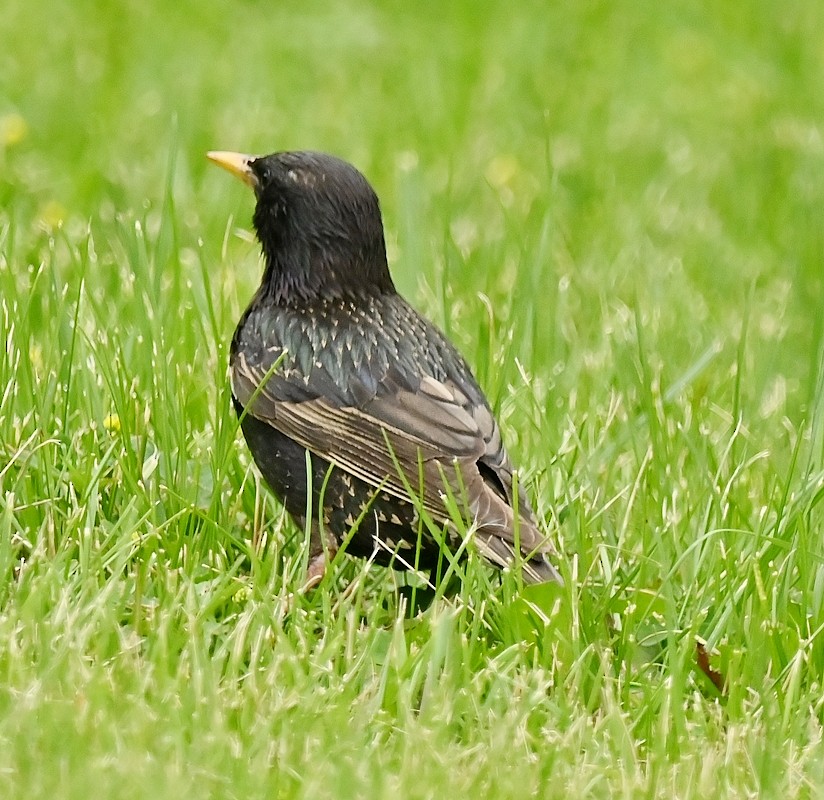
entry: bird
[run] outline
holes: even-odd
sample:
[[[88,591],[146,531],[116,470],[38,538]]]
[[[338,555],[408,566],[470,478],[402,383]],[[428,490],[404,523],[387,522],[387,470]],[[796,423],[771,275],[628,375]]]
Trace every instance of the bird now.
[[[396,290],[389,270],[379,198],[365,176],[353,165],[333,155],[307,150],[255,156],[225,151],[209,151],[207,158],[251,186],[257,199],[252,221],[263,256],[262,282],[239,321],[231,343],[229,365],[233,402],[246,443],[264,480],[298,526],[308,531],[309,549],[304,588],[317,587],[337,549],[398,569],[435,570],[444,565],[444,547],[451,556],[464,557],[467,538],[486,561],[500,569],[519,565],[524,583],[562,582],[551,543],[542,532],[504,446],[498,421],[466,361],[437,327],[416,311]]]

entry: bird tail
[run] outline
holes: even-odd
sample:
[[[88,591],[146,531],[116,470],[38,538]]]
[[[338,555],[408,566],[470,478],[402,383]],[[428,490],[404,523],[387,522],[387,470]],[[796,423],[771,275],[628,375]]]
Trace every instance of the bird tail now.
[[[525,582],[529,584],[535,584],[547,582],[555,582],[562,586],[564,582],[560,574],[557,570],[547,559],[542,553],[530,559],[522,561],[522,575]]]
[[[536,584],[548,582],[555,582],[563,586],[564,581],[555,567],[550,563],[545,553],[541,552],[517,556],[513,544],[495,535],[477,535],[476,540],[478,548],[483,556],[492,563],[500,567],[510,567],[514,564],[520,562],[523,580],[528,584]]]

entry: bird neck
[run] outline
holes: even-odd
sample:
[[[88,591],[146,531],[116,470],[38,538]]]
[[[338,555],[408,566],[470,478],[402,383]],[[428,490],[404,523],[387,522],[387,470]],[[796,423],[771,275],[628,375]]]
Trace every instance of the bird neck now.
[[[260,289],[261,299],[279,304],[306,304],[317,300],[350,299],[384,293],[394,293],[395,289],[389,271],[382,237],[374,247],[363,247],[356,250],[315,246],[306,240],[286,248],[263,248],[265,267]]]
[[[274,256],[265,258],[265,266],[260,288],[261,298],[282,305],[310,303],[315,300],[353,299],[361,297],[395,292],[395,287],[389,274],[385,255],[377,262],[364,256],[351,259],[330,259],[327,254],[303,254],[298,260],[292,256],[285,259]]]

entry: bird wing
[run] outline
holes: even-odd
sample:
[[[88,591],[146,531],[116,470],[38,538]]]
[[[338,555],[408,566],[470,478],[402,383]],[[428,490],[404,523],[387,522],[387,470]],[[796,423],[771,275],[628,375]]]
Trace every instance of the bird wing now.
[[[449,520],[443,494],[451,492],[470,522],[475,521],[481,534],[477,539],[487,557],[502,565],[511,561],[511,545],[500,549],[504,542],[518,541],[522,553],[548,550],[543,536],[537,531],[524,497],[517,526],[511,504],[511,467],[502,446],[498,427],[488,407],[472,403],[452,381],[423,376],[415,389],[386,374],[377,391],[365,392],[356,404],[338,404],[325,395],[315,394],[307,381],[299,386],[282,374],[270,375],[264,364],[252,363],[240,352],[232,365],[233,394],[248,413],[286,434],[313,453],[335,464],[379,490],[406,500],[413,491],[426,511],[439,523]],[[488,538],[493,552],[486,552]]]

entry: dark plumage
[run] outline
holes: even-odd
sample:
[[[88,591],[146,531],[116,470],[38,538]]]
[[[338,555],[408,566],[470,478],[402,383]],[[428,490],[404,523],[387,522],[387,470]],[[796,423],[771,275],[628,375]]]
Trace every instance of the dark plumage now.
[[[418,517],[420,507],[446,532],[452,550],[461,545],[442,497],[451,492],[473,530],[479,553],[498,567],[512,563],[517,541],[527,582],[560,578],[545,556],[553,552],[538,527],[523,490],[513,497],[513,471],[491,409],[465,361],[438,329],[423,318],[396,292],[388,270],[379,202],[369,183],[353,166],[332,156],[313,152],[288,152],[259,157],[220,152],[208,156],[253,187],[258,200],[253,220],[266,265],[261,285],[239,323],[231,347],[231,387],[244,434],[263,477],[299,525],[306,525],[307,507],[311,507],[310,583],[323,576],[324,550],[335,551],[357,525],[346,550],[353,555],[374,556],[379,563],[432,569],[441,554],[440,544]],[[312,464],[310,480],[306,478],[307,450]]]

